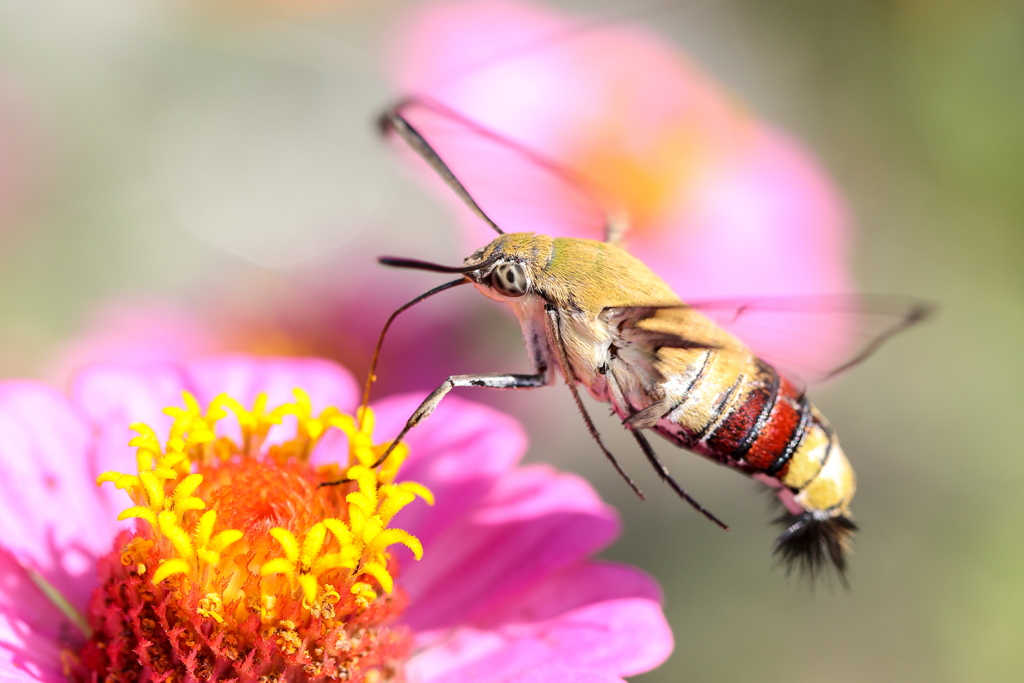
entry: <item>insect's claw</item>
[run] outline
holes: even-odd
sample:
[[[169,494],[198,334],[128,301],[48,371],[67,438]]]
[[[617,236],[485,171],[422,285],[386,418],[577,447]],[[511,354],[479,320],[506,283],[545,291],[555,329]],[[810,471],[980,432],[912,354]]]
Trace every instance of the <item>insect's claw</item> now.
[[[321,482],[318,486],[318,488],[339,485],[351,482],[355,480],[348,478],[327,482]]]
[[[396,447],[404,435],[411,427],[406,427],[396,440],[393,441],[382,455],[371,465],[371,469],[378,467],[384,463]]]
[[[728,532],[730,527],[705,508],[680,486],[657,456],[650,444],[641,432],[634,429],[632,433],[645,456],[661,478],[682,498],[701,514],[724,530]]]

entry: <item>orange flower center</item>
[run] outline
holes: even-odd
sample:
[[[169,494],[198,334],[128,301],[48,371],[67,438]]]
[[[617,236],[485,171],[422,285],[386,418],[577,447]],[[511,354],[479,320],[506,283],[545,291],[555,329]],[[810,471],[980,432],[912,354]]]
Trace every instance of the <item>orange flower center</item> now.
[[[419,484],[393,481],[407,450],[400,445],[380,468],[371,467],[389,444],[372,445],[373,412],[361,411],[357,420],[331,407],[314,416],[308,396],[296,389],[296,401],[267,411],[264,395],[248,410],[226,395],[216,397],[204,412],[193,397],[185,393],[185,407],[165,411],[176,419],[164,444],[148,425],[134,424],[137,474],[106,472],[97,481],[111,482],[128,493],[134,503],[118,519],[137,519],[136,530],[119,534],[112,553],[99,561],[99,583],[86,616],[91,635],[83,650],[67,657],[69,678],[82,681],[290,680],[399,681],[411,646],[411,633],[395,622],[407,600],[393,582],[399,567],[390,547],[405,544],[418,560],[423,551],[417,538],[389,524],[395,514],[418,496],[432,503],[431,493]],[[312,466],[309,459],[319,440],[332,428],[349,436],[348,465]],[[295,437],[268,446],[272,427],[295,421]],[[216,424],[233,414],[236,437]],[[345,478],[341,485],[321,485]]]

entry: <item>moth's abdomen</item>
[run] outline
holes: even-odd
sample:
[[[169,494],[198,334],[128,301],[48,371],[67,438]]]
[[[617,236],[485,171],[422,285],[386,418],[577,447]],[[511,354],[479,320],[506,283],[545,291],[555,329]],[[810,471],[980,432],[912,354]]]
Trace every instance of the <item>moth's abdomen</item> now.
[[[769,366],[751,356],[749,363],[738,364],[710,350],[702,369],[676,407],[655,429],[684,446],[721,463],[749,474],[780,490],[780,498],[792,514],[811,512],[817,519],[845,515],[855,489],[855,476],[831,428],[796,386]]]
[[[847,512],[856,487],[854,472],[827,422],[795,385],[752,355],[737,361],[737,355],[707,350],[702,362],[688,365],[698,369],[687,381],[684,392],[675,397],[675,407],[654,429],[682,446],[749,475],[773,488],[787,512],[777,520],[785,529],[776,542],[776,550],[789,569],[797,568],[812,578],[831,563],[844,583],[845,558],[855,526]]]
[[[712,424],[698,446],[717,457],[739,465],[753,473],[764,473],[770,476],[786,476],[790,463],[810,431],[822,426],[815,423],[810,405],[793,384],[764,365],[757,369],[754,380],[746,383],[736,401],[723,407],[716,424]]]

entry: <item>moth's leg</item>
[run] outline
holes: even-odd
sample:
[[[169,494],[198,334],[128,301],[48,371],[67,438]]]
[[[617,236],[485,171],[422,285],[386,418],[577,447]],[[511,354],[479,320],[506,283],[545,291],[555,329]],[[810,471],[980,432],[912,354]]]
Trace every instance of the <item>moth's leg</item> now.
[[[690,496],[671,475],[668,470],[657,456],[652,447],[640,430],[641,426],[652,426],[662,417],[670,411],[675,402],[668,399],[662,399],[635,413],[623,420],[623,424],[632,432],[646,458],[662,479],[681,497],[702,514],[727,531],[729,527],[719,520]],[[618,406],[626,406],[627,402],[614,372],[608,372],[606,376],[611,393],[615,398]]]
[[[553,384],[554,376],[547,368],[541,368],[540,372],[531,375],[525,374],[487,374],[455,375],[451,376],[427,397],[414,412],[400,432],[387,449],[371,467],[377,467],[385,461],[410,430],[429,417],[447,393],[457,387],[482,387],[500,389],[531,389]],[[330,486],[350,482],[350,478],[321,483],[320,486]]]
[[[668,470],[660,460],[644,435],[639,430],[631,430],[645,456],[659,475],[677,494],[708,519],[715,523],[728,532],[729,527],[706,509],[687,493],[671,475]]]
[[[581,400],[576,385],[576,380],[568,361],[568,356],[561,333],[559,313],[555,307],[549,304],[545,308],[549,320],[550,330],[566,380],[578,408],[590,434],[604,454],[618,473],[629,486],[641,499],[646,499],[643,493],[623,469],[615,457],[605,445]]]
[[[645,408],[631,415],[623,420],[623,425],[631,429],[635,430],[654,427],[657,423],[674,409],[680,403],[672,398],[665,398],[651,404]]]
[[[502,389],[530,389],[554,384],[556,377],[550,351],[547,347],[545,336],[546,331],[542,331],[540,335],[527,335],[527,342],[535,372],[531,374],[487,374],[455,375],[451,376],[427,397],[414,412],[398,435],[372,467],[380,466],[393,451],[411,429],[424,420],[433,412],[446,394],[456,387],[482,387]],[[322,483],[321,486],[329,486],[349,482],[349,478],[336,481]]]
[[[623,210],[611,211],[605,209],[605,236],[604,241],[613,245],[620,246],[630,228],[630,220],[627,212]]]
[[[444,383],[430,394],[414,412],[398,435],[385,452],[372,466],[376,467],[383,463],[394,449],[411,429],[430,416],[445,396],[455,387],[481,387],[497,389],[532,389],[552,384],[553,375],[546,371],[535,374],[478,374],[450,376]]]

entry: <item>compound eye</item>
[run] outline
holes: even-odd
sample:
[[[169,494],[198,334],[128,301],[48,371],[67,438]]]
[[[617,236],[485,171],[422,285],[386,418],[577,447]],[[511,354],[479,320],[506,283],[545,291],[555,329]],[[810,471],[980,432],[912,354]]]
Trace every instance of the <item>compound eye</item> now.
[[[491,287],[504,296],[513,297],[523,296],[528,290],[528,281],[525,270],[521,264],[515,263],[503,263],[496,266],[490,276]]]

